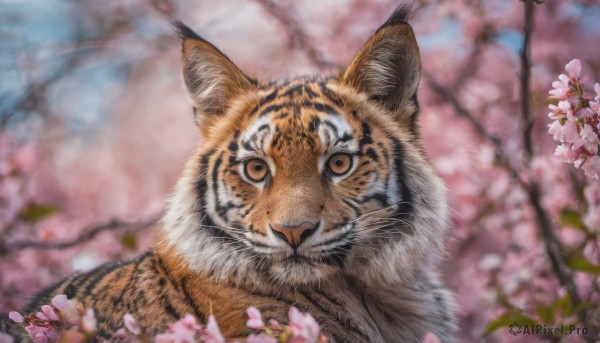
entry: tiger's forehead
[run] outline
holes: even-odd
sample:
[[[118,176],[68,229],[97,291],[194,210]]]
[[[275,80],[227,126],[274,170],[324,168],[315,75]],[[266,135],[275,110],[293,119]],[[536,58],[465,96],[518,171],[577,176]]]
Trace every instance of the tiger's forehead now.
[[[308,79],[302,78],[272,84],[266,89],[265,94],[249,113],[250,123],[242,135],[242,144],[247,150],[260,151],[265,154],[269,153],[281,154],[296,151],[319,153],[325,153],[331,149],[346,150],[353,150],[355,145],[352,127],[344,112],[343,102],[327,85],[328,79]]]

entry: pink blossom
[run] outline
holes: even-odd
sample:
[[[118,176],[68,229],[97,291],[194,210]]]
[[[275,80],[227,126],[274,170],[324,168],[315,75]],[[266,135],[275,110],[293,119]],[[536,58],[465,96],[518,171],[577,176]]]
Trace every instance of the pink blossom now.
[[[247,313],[250,319],[247,322],[247,326],[252,329],[261,330],[263,330],[265,327],[260,311],[256,308],[254,307],[250,307],[247,309]]]
[[[196,322],[196,318],[192,315],[187,313],[184,317],[177,322],[175,323],[180,323],[185,327],[191,330],[200,330],[201,326]]]
[[[176,342],[181,343],[190,343],[195,342],[195,337],[198,332],[202,329],[200,325],[198,325],[195,318],[190,314],[186,314],[183,318],[169,325],[169,330],[170,332],[158,335],[156,338],[156,343],[172,343]]]
[[[90,308],[87,308],[85,314],[81,319],[82,325],[81,323],[82,328],[85,332],[92,333],[96,331],[96,320],[94,315],[94,311]]]
[[[14,343],[14,341],[13,337],[7,334],[0,332],[0,343]]]
[[[37,318],[43,321],[49,321],[49,318],[42,312],[37,312],[36,315]]]
[[[206,326],[204,330],[202,330],[201,337],[204,343],[225,343],[225,339],[221,333],[219,329],[216,321],[213,315],[210,315],[207,322]]]
[[[14,311],[11,311],[9,314],[9,318],[15,322],[20,323],[21,323],[24,321],[24,317],[18,312]]]
[[[123,321],[125,326],[129,331],[135,335],[137,335],[141,334],[141,329],[136,322],[134,318],[130,313],[126,313],[123,318]]]
[[[590,101],[589,104],[590,104],[590,108],[595,114],[600,115],[600,101]],[[600,126],[600,123],[599,124]]]
[[[581,168],[588,177],[596,180],[600,179],[600,157],[598,156],[593,156],[589,158],[588,158]]]
[[[573,163],[574,161],[578,159],[578,154],[573,151],[569,146],[565,144],[562,144],[556,147],[554,155],[560,159],[562,161],[566,163]]]
[[[600,101],[600,83],[597,83],[594,85],[594,89],[596,93],[596,96],[594,98],[595,101]]]
[[[58,294],[60,295],[56,295],[52,300],[51,303],[54,307],[60,311],[64,311],[67,307],[68,305],[68,301],[66,295],[62,294]]]
[[[549,91],[549,93],[553,99],[554,98],[561,100],[566,100],[568,97],[570,90],[568,83],[568,79],[567,77],[567,82],[559,81],[554,81],[552,84],[553,89]],[[565,76],[566,78],[565,74],[560,76]]]
[[[559,110],[563,112],[565,114],[572,114],[572,104],[568,101],[564,100],[566,101],[560,101],[557,106]]]
[[[295,338],[300,338],[299,342],[316,342],[319,337],[319,326],[313,317],[308,313],[303,314],[296,308],[292,306],[289,312],[290,327]]]
[[[61,311],[60,316],[64,322],[72,326],[80,325],[81,314],[84,310],[83,304],[74,299],[67,300],[67,304],[65,307],[62,298],[57,298],[57,305],[64,307]]]
[[[267,335],[263,333],[259,333],[261,334],[252,334],[247,338],[246,342],[249,343],[276,343],[278,342],[276,338]]]
[[[567,119],[563,125],[562,124],[562,129],[559,134],[561,142],[567,142],[571,143],[577,141],[579,138],[578,127],[576,119],[572,116],[568,114]]]
[[[573,149],[576,150],[582,147],[590,153],[590,154],[595,155],[598,150],[598,144],[600,144],[600,140],[590,124],[585,124],[580,132],[580,138],[574,146]]]
[[[31,338],[33,338],[35,343],[39,342],[41,343],[50,342],[54,342],[58,338],[58,334],[55,329],[51,326],[46,327],[42,326],[38,326],[31,324],[26,327],[25,329]]]
[[[575,79],[579,78],[580,73],[581,69],[581,64],[579,59],[574,59],[568,63],[565,67],[565,69],[570,79]]]
[[[44,305],[41,307],[42,311],[48,319],[48,320],[53,321],[58,321],[59,319],[59,318],[55,312],[55,311],[53,307],[49,305]]]
[[[155,343],[192,343],[196,342],[195,337],[196,333],[187,331],[174,331],[166,333],[160,334],[155,337]]]
[[[548,125],[549,129],[548,132],[552,135],[554,140],[559,141],[561,140],[563,129],[563,127],[558,120],[552,122],[552,123]]]
[[[276,330],[282,330],[282,328],[278,321],[274,319],[269,319],[269,325],[271,329]]]
[[[425,336],[422,343],[441,343],[440,339],[435,334],[428,332]]]
[[[113,334],[113,338],[118,339],[124,339],[128,337],[129,337],[129,335],[128,330],[127,330],[124,328],[120,328]]]

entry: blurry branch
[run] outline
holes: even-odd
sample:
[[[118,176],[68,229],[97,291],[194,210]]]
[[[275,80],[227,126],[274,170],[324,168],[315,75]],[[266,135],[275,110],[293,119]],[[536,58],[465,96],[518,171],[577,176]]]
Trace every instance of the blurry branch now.
[[[51,71],[47,70],[42,71],[44,76],[36,80],[28,80],[24,88],[18,92],[24,96],[0,112],[0,132],[7,129],[12,119],[19,115],[25,116],[34,114],[40,114],[47,117],[51,116],[47,103],[48,89],[61,79],[67,78],[75,71],[83,66],[90,61],[94,61],[92,52],[97,54],[105,49],[122,35],[126,34],[132,30],[128,20],[114,23],[111,29],[91,37],[76,36],[69,43],[69,47],[65,51],[51,50],[53,54],[52,58],[60,62],[60,66]],[[36,50],[47,49],[52,46],[46,45],[42,47],[36,47]],[[25,56],[30,52],[23,49],[19,54]]]
[[[285,31],[286,36],[292,47],[296,47],[304,51],[307,55],[311,63],[320,70],[324,70],[336,67],[334,63],[325,59],[320,51],[316,47],[313,41],[305,31],[297,17],[290,9],[283,6],[277,1],[273,0],[255,0],[255,2],[261,6],[263,10],[276,20]]]
[[[62,64],[55,72],[48,76],[44,80],[38,81],[31,81],[22,92],[26,95],[14,105],[9,107],[6,111],[0,113],[0,131],[5,130],[9,124],[12,118],[16,116],[21,111],[28,113],[37,108],[42,108],[45,102],[45,98],[48,87],[66,75],[74,69],[78,63],[76,58],[73,55],[67,62]]]
[[[520,169],[512,164],[508,155],[502,145],[501,139],[493,133],[489,132],[473,113],[463,106],[454,91],[456,87],[449,88],[441,84],[430,74],[425,73],[424,76],[433,91],[452,106],[456,114],[469,122],[477,134],[494,147],[497,159],[501,162],[501,166],[519,181],[519,185],[524,189],[527,194],[529,202],[533,210],[543,243],[549,258],[553,272],[569,295],[574,306],[581,304],[581,297],[573,278],[573,273],[565,261],[560,241],[556,235],[556,229],[549,214],[542,204],[539,184],[530,177],[526,179],[522,178]],[[533,155],[533,140],[532,136],[534,121],[531,111],[531,92],[530,87],[531,65],[530,55],[531,43],[531,37],[533,30],[534,2],[540,5],[541,1],[525,0],[525,12],[524,39],[521,54],[521,75],[520,82],[521,112],[523,123],[523,140],[525,159],[525,167],[528,168]],[[583,323],[586,323],[586,312],[582,311],[577,314]]]
[[[474,114],[462,105],[453,90],[443,85],[427,72],[424,72],[424,77],[432,90],[436,94],[451,105],[457,115],[467,120],[471,125],[477,134],[484,140],[490,143],[494,148],[496,158],[505,169],[509,171],[512,176],[522,185],[524,185],[525,181],[521,179],[518,170],[513,166],[502,145],[502,142],[500,138],[486,129],[480,121],[476,118]]]
[[[132,222],[124,221],[117,219],[113,219],[106,223],[93,225],[83,230],[83,232],[77,237],[71,240],[55,242],[43,242],[35,240],[23,240],[4,243],[4,247],[0,247],[0,251],[10,251],[28,248],[33,248],[45,250],[58,250],[73,247],[82,244],[91,240],[99,234],[106,232],[117,231],[124,231],[134,233],[144,230],[152,226],[161,218],[158,214],[149,218]]]
[[[525,1],[524,5],[525,9],[524,13],[523,44],[520,54],[521,67],[520,80],[520,90],[521,110],[523,122],[523,141],[525,156],[525,161],[528,166],[533,156],[532,132],[534,121],[531,112],[530,83],[531,75],[531,38],[533,29],[534,7],[535,5],[533,1]]]
[[[554,273],[569,295],[574,306],[578,306],[581,302],[581,297],[575,283],[572,270],[568,267],[562,252],[562,245],[556,234],[556,229],[549,214],[543,207],[541,197],[539,184],[530,176],[530,181],[525,189],[534,212],[540,233]],[[533,154],[533,131],[534,119],[531,112],[531,91],[530,87],[531,69],[531,40],[533,31],[535,4],[541,5],[544,1],[534,0],[524,0],[524,10],[523,43],[520,54],[521,65],[520,80],[520,101],[523,126],[523,142],[525,167],[529,167]],[[582,322],[586,323],[586,311],[584,310],[577,313]]]

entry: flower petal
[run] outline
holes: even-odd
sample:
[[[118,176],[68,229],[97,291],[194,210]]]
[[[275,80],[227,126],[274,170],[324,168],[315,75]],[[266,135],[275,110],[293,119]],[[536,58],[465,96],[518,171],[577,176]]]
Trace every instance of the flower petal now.
[[[579,59],[574,59],[566,65],[565,68],[570,79],[576,79],[579,77],[581,69],[581,64]]]

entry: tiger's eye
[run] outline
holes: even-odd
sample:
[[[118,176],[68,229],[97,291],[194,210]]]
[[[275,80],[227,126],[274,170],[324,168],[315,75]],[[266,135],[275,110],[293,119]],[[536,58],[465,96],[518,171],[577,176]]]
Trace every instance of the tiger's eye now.
[[[339,176],[347,173],[351,169],[352,165],[352,157],[348,154],[343,153],[339,153],[330,157],[327,163],[329,169],[334,175]]]
[[[254,182],[260,182],[264,180],[268,174],[268,168],[267,164],[263,160],[257,159],[251,159],[245,163],[245,174],[247,178]]]

